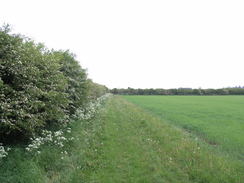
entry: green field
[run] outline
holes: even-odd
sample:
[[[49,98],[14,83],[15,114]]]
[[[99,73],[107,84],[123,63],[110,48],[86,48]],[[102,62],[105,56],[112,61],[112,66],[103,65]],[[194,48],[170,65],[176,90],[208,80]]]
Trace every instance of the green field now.
[[[101,136],[103,145],[101,149],[102,153],[95,162],[99,162],[98,168],[91,172],[88,182],[112,183],[116,182],[135,183],[185,183],[237,183],[242,183],[244,178],[244,165],[240,162],[236,160],[232,160],[218,154],[210,150],[207,145],[201,143],[201,141],[193,139],[190,135],[164,121],[153,114],[147,112],[131,103],[130,103],[119,97],[115,97],[107,103],[106,112],[103,117],[104,131]]]
[[[70,125],[71,131],[67,136],[75,138],[72,142],[63,147],[67,154],[62,154],[61,150],[53,146],[43,146],[40,150],[41,154],[33,155],[25,151],[23,147],[19,146],[13,147],[7,158],[0,160],[0,183],[7,183],[89,183],[243,183],[244,177],[244,166],[243,161],[231,158],[221,154],[209,147],[208,143],[194,137],[189,133],[171,124],[169,118],[161,117],[130,102],[121,97],[114,96],[110,98],[102,107],[96,117],[89,120],[79,120],[75,121]],[[143,104],[147,102],[160,106],[160,100],[165,99],[162,97],[125,97],[129,100]],[[170,104],[170,98],[165,97],[168,101]],[[171,97],[177,102],[176,97]],[[188,101],[183,96],[182,100]]]
[[[238,159],[244,160],[244,96],[124,96],[127,100],[137,105],[158,116],[169,123],[183,128],[199,137],[208,144],[221,152]]]

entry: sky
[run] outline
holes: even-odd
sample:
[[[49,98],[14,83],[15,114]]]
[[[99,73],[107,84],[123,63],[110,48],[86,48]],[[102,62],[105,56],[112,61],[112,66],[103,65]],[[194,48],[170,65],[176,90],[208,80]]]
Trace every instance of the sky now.
[[[0,0],[0,25],[7,23],[11,25],[14,33],[20,33],[44,44],[49,48],[68,50],[76,54],[78,60],[82,67],[87,69],[89,77],[95,82],[105,85],[110,88],[176,88],[180,87],[203,88],[219,88],[231,86],[244,86],[244,0],[238,0],[138,0],[22,0]]]

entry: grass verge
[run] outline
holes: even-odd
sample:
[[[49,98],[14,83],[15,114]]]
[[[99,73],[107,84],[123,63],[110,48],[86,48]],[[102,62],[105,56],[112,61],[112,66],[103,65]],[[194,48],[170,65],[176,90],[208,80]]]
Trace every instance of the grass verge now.
[[[88,120],[79,120],[75,121],[70,124],[71,132],[63,135],[67,138],[73,138],[73,140],[68,143],[62,148],[58,148],[57,146],[43,145],[39,148],[40,154],[29,152],[27,152],[23,146],[14,146],[7,157],[1,160],[0,161],[0,182],[3,183],[77,183],[86,182],[87,176],[89,176],[89,172],[93,170],[98,165],[95,159],[99,151],[98,151],[100,144],[100,135],[102,132],[102,125],[101,116],[103,113],[101,108],[100,111],[95,118]]]

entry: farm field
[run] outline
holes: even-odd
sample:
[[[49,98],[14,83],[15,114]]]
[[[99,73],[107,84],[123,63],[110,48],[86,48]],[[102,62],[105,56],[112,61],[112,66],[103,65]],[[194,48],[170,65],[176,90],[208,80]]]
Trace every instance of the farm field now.
[[[182,128],[204,141],[219,152],[234,158],[244,160],[244,96],[124,96],[125,99],[145,109],[151,113],[155,114],[169,123]]]

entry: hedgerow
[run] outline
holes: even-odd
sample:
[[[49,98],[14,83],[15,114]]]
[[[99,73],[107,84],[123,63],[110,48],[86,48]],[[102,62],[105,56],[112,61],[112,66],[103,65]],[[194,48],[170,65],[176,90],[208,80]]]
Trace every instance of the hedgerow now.
[[[79,64],[74,55],[67,51],[61,51],[49,50],[42,44],[36,43],[30,39],[18,34],[11,34],[8,26],[4,26],[0,31],[0,142],[4,142],[19,139],[28,138],[39,133],[44,129],[63,126],[67,121],[68,117],[76,113],[76,109],[88,103],[90,98],[95,98],[100,96],[92,97],[90,90],[101,89],[96,85],[88,84],[93,81],[88,80],[86,71]],[[105,94],[102,90],[99,95]]]
[[[42,130],[41,134],[39,136],[31,138],[31,142],[25,149],[30,152],[33,152],[38,154],[41,153],[41,149],[40,151],[42,145],[48,145],[62,149],[65,145],[66,144],[75,139],[74,138],[73,136],[72,136],[68,138],[63,135],[66,133],[71,133],[71,129],[67,126],[60,129],[57,131]],[[81,121],[85,120],[89,120],[95,117],[103,103],[111,96],[110,94],[106,94],[102,96],[91,102],[87,103],[85,107],[79,108],[73,116],[73,119],[77,119]],[[1,158],[1,148],[0,150],[0,160]]]

